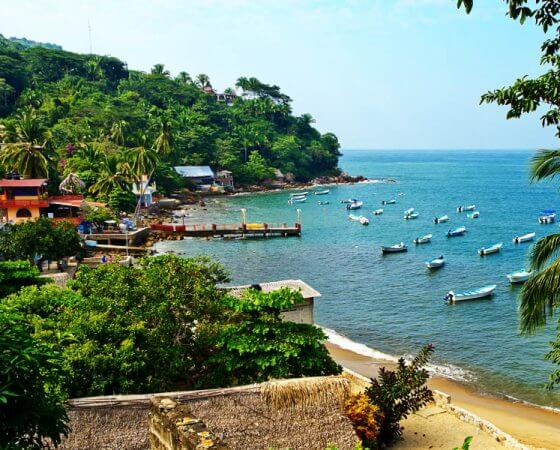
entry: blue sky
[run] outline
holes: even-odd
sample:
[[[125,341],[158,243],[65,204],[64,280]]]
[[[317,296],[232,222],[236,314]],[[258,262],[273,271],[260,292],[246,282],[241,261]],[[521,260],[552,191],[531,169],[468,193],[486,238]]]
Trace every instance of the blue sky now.
[[[255,76],[263,81],[280,85],[294,100],[293,106],[296,113],[308,112],[315,116],[319,130],[336,132],[345,148],[538,148],[556,146],[553,129],[542,130],[537,115],[514,121],[505,121],[505,109],[492,105],[479,106],[480,94],[492,88],[507,85],[519,75],[535,75],[542,71],[538,64],[542,32],[531,25],[520,26],[505,17],[505,6],[501,0],[479,0],[472,14],[467,16],[455,8],[456,0],[147,0],[90,0],[4,0],[0,19],[1,34],[57,43],[70,51],[89,52],[88,17],[91,24],[93,52],[118,57],[128,62],[130,68],[148,70],[155,63],[164,63],[173,74],[183,69],[192,74],[207,73],[217,89],[231,86],[239,76]]]

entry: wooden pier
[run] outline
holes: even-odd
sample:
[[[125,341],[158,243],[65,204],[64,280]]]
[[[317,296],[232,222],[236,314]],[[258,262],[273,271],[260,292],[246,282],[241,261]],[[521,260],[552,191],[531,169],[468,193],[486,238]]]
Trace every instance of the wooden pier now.
[[[232,237],[236,236],[245,237],[296,237],[301,236],[301,223],[296,223],[291,226],[287,224],[249,223],[219,224],[184,224],[165,223],[163,224],[152,224],[150,228],[152,232],[156,232],[165,236],[200,237],[204,238],[215,237]]]

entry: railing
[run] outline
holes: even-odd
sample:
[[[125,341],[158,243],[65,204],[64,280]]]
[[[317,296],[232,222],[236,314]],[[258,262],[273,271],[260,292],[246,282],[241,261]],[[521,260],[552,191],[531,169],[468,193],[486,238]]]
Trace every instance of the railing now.
[[[19,207],[17,208],[38,207],[48,207],[49,205],[48,200],[42,200],[36,199],[38,200],[0,200],[0,208],[14,208]]]

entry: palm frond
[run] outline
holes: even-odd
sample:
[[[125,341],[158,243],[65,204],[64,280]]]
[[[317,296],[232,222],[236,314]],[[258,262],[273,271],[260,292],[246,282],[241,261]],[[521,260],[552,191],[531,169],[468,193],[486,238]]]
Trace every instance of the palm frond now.
[[[530,181],[539,181],[545,179],[551,179],[560,174],[560,150],[539,150],[532,159],[530,169]]]
[[[558,259],[532,277],[523,285],[520,296],[521,303],[520,306],[520,327],[522,333],[531,334],[546,324],[547,316],[552,317],[554,306],[558,306],[560,298],[560,259]]]
[[[532,270],[540,270],[552,259],[557,257],[560,252],[560,233],[556,233],[539,239],[538,241],[533,247],[530,254],[530,265]]]

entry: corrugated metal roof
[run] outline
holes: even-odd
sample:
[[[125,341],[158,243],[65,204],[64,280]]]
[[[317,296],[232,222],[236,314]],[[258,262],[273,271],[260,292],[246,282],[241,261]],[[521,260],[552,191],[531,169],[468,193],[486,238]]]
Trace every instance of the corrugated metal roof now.
[[[213,170],[208,166],[175,166],[174,168],[181,176],[189,178],[197,178],[210,177],[214,178],[215,176]]]
[[[0,187],[39,187],[47,183],[47,179],[24,179],[16,180],[4,179],[0,179]]]
[[[280,281],[267,282],[258,284],[263,292],[270,292],[284,288],[288,288],[292,290],[300,291],[304,298],[314,298],[321,297],[321,294],[302,280],[278,280]],[[242,295],[243,291],[252,287],[251,285],[244,285],[242,286],[236,286],[227,288],[232,295],[239,297]]]

